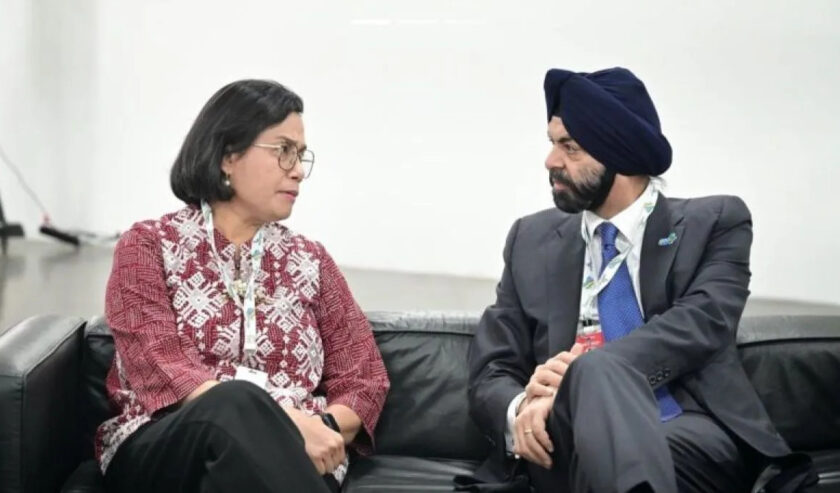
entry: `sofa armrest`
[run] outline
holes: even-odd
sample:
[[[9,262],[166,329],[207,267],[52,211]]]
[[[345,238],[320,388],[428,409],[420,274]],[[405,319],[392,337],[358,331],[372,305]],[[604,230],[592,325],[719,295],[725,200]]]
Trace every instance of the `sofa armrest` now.
[[[84,320],[80,318],[49,315],[30,318],[12,327],[0,335],[0,493],[51,493],[59,490],[64,480],[77,465],[78,419],[77,395],[79,386],[81,348]]]

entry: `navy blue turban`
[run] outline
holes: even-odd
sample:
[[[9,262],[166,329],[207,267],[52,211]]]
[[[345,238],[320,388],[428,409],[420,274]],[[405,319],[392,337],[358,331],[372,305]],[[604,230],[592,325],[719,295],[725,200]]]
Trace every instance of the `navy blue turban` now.
[[[559,69],[552,69],[547,72],[544,83],[548,120],[553,116],[559,116],[571,137],[587,152],[606,167],[617,173],[625,175],[660,175],[669,168],[672,158],[671,146],[661,131],[658,115],[643,83],[629,70],[622,68],[613,68],[590,73],[576,73]]]

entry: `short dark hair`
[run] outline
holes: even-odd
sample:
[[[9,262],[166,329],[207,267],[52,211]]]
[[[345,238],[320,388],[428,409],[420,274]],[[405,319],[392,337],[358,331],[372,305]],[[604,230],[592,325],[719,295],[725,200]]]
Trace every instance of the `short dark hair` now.
[[[204,106],[192,126],[171,169],[170,184],[175,195],[187,204],[198,205],[202,200],[210,202],[231,200],[234,191],[224,184],[221,163],[227,155],[242,152],[251,146],[258,135],[267,128],[285,120],[290,113],[303,113],[303,102],[299,96],[279,83],[269,80],[239,80],[226,85],[214,94]]]

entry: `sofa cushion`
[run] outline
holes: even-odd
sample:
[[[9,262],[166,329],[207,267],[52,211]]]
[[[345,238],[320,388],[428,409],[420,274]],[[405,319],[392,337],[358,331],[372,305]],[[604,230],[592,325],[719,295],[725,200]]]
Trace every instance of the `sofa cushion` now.
[[[80,464],[70,477],[67,480],[61,490],[61,493],[105,493],[105,489],[103,479],[96,461],[92,459],[88,459]]]
[[[391,381],[391,388],[376,430],[377,453],[394,455],[479,460],[485,458],[489,451],[489,445],[469,417],[467,402],[468,370],[466,359],[477,317],[473,315],[465,315],[434,313],[400,313],[372,312],[367,314],[372,324],[377,342]]]
[[[836,387],[840,379],[840,316],[746,317],[742,322],[738,336],[740,356],[745,370],[777,429],[793,449],[807,451],[840,448],[840,394]]]
[[[105,322],[104,317],[97,317],[88,322],[84,330],[82,354],[82,374],[80,380],[80,411],[82,439],[81,448],[81,456],[86,459],[93,458],[94,435],[99,424],[113,415],[106,392],[105,380],[114,356],[114,344],[110,329]]]
[[[480,460],[486,456],[488,445],[469,418],[467,410],[467,351],[479,317],[474,314],[450,314],[370,312],[369,317],[392,383],[392,387],[376,431],[377,450],[381,457],[361,459],[350,475],[360,481],[365,465],[389,464],[393,457],[434,458],[435,468],[461,463],[449,459]],[[787,317],[745,317],[738,332],[739,351],[747,373],[778,429],[794,449],[807,451],[830,450],[813,454],[824,477],[815,492],[840,492],[840,452],[830,452],[840,447],[840,398],[835,386],[840,380],[840,317],[805,316]],[[97,425],[111,414],[105,394],[104,380],[113,356],[113,341],[104,320],[98,318],[89,323],[84,334],[81,383],[82,429],[88,454],[92,451],[92,437]],[[446,473],[449,481],[457,473]],[[369,488],[370,483],[358,483]]]
[[[376,432],[377,449],[379,453],[480,460],[487,455],[488,445],[468,416],[466,391],[468,375],[465,359],[477,319],[475,315],[379,312],[369,312],[368,316],[391,381],[391,389]],[[110,330],[101,316],[90,321],[85,329],[82,363],[81,396],[83,448],[88,458],[92,455],[94,434],[98,424],[114,414],[109,405],[104,382],[114,354],[114,345]]]
[[[427,459],[412,457],[390,456],[376,456],[372,457],[354,457],[352,467],[342,486],[342,493],[359,492],[393,492],[406,493],[419,492],[453,491],[453,479],[455,475],[470,474],[478,467],[478,462],[441,459]],[[89,460],[82,463],[70,477],[62,488],[60,493],[105,493],[103,480],[95,461]]]
[[[475,471],[480,463],[473,461],[467,461],[387,455],[379,455],[371,457],[356,457],[343,485],[342,492],[347,493],[383,492],[406,493],[453,492],[453,478],[457,475],[468,475]]]
[[[825,451],[811,453],[814,463],[815,468],[820,478],[819,483],[815,486],[807,490],[806,493],[840,493],[840,449]]]

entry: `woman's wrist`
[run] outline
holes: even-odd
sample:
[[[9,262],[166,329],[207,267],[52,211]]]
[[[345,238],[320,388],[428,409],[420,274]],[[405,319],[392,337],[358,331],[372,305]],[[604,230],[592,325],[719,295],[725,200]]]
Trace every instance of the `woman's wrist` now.
[[[335,418],[330,412],[325,412],[320,414],[321,419],[325,425],[337,433],[342,433],[338,423]]]
[[[195,389],[185,398],[185,402],[189,402],[197,398],[205,392],[216,385],[218,385],[220,382],[216,380],[208,380],[201,384]]]

